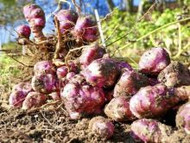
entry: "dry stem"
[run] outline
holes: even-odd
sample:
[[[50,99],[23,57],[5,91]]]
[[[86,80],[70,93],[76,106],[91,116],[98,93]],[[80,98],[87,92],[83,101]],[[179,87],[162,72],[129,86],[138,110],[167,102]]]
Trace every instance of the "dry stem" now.
[[[54,59],[57,59],[59,57],[59,53],[61,49],[61,41],[62,37],[59,27],[59,22],[56,16],[54,19],[55,20],[55,24],[57,31],[57,42],[55,51],[54,55]]]

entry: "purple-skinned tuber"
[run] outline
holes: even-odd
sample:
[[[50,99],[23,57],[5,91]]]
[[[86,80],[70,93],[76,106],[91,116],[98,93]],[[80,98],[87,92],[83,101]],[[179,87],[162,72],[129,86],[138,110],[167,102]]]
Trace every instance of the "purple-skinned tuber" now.
[[[87,67],[91,62],[97,59],[102,58],[105,53],[105,50],[96,43],[88,46],[86,46],[83,48],[81,56],[79,58],[79,62],[82,68],[83,69]]]
[[[9,97],[9,105],[12,107],[21,107],[23,102],[25,99],[28,93],[32,91],[32,87],[30,83],[26,82],[23,82],[19,83],[14,86],[13,87],[12,92]]]
[[[184,87],[174,88],[169,89],[164,85],[160,84],[156,84],[158,85],[152,86],[142,87],[130,100],[130,109],[133,114],[138,118],[154,118],[163,116],[166,112],[180,102],[188,100],[190,91],[188,86]]]
[[[129,103],[130,97],[124,96],[119,96],[114,98],[108,103],[104,109],[104,113],[110,118],[116,121],[131,121],[137,118],[131,113],[129,106]]]
[[[165,142],[172,133],[172,128],[169,126],[163,124],[156,120],[150,119],[141,119],[134,121],[131,125],[131,133],[134,139],[138,141],[142,141],[146,143],[161,143]]]
[[[23,13],[30,26],[31,30],[34,35],[35,40],[38,42],[42,41],[46,38],[45,37],[42,31],[42,30],[45,26],[45,14],[41,7],[35,4],[29,4],[23,7]]]
[[[27,25],[21,25],[17,27],[16,31],[18,32],[19,36],[23,37],[28,39],[30,37],[31,31],[30,27]]]
[[[87,82],[88,82],[92,85],[95,85],[101,87],[112,87],[116,82],[119,76],[120,72],[120,71],[115,60],[107,58],[103,58],[95,60],[85,68],[82,72]]]
[[[61,10],[55,15],[57,18],[57,19],[59,22],[60,27],[59,27],[60,29],[60,31],[63,35],[66,31],[67,32],[72,29],[75,25],[78,18],[78,15],[75,11],[71,10]]]
[[[180,107],[176,116],[176,124],[178,128],[184,128],[184,129],[188,135],[189,133],[190,135],[190,102],[187,102],[187,103]]]
[[[145,52],[141,57],[139,63],[139,70],[143,73],[153,75],[158,75],[164,68],[170,64],[170,59],[169,55],[165,49],[163,48],[157,47],[159,48],[153,48]]]
[[[96,21],[94,20],[92,16],[82,16],[80,17],[79,17],[74,28],[72,32],[75,37],[79,40],[82,40],[86,42],[93,42],[97,40],[99,36],[99,33]]]
[[[31,84],[34,91],[42,93],[50,93],[57,90],[58,82],[55,76],[51,74],[40,74],[42,75],[37,75],[33,76]]]
[[[94,87],[87,84],[78,83],[77,81],[70,81],[69,83],[65,85],[65,86],[61,91],[61,97],[64,102],[66,108],[69,113],[70,117],[73,119],[79,119],[82,115],[89,114],[95,114],[99,113],[105,101],[105,96],[103,91],[104,90],[98,87]]]
[[[114,94],[113,96],[115,97],[124,95],[125,96],[130,96],[135,94],[140,88],[148,85],[148,78],[145,76],[133,70],[131,71],[127,69],[125,69],[122,74],[120,78],[114,88]]]
[[[55,69],[52,62],[50,61],[41,61],[37,62],[34,66],[34,73],[35,75],[46,74],[55,74]]]

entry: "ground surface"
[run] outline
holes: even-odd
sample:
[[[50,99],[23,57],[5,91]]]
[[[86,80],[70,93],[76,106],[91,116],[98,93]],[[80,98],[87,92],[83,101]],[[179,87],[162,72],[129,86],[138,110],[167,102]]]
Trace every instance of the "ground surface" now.
[[[105,140],[99,138],[93,135],[88,129],[88,125],[90,117],[88,118],[84,118],[79,121],[73,121],[68,118],[67,114],[62,106],[55,107],[51,106],[42,110],[39,109],[28,112],[24,112],[20,110],[11,110],[7,111],[1,107],[0,110],[0,142],[11,142],[18,143],[23,142],[21,143],[42,142],[70,142],[74,143],[81,142],[86,142],[90,143],[95,142],[106,142]],[[129,132],[131,127],[127,124],[115,123],[115,127],[116,127],[114,135],[111,139],[107,141],[108,142],[121,142],[132,143],[134,142],[130,136]],[[62,103],[57,103],[60,104]]]

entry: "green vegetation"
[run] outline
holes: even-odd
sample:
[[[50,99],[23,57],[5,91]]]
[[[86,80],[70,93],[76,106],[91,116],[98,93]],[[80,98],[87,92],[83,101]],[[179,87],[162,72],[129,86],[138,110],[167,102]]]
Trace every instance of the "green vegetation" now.
[[[0,79],[0,85],[4,85],[5,89],[4,87],[4,90],[10,90],[10,88],[12,85],[12,80],[17,77],[21,74],[21,70],[17,67],[18,65],[14,60],[5,55],[1,55],[0,58],[0,76],[1,74]]]
[[[147,49],[152,47],[159,46],[166,48],[170,54],[170,55],[174,60],[176,59],[184,61],[186,63],[190,63],[190,58],[187,57],[188,51],[190,48],[190,42],[189,38],[190,32],[188,29],[190,25],[189,20],[190,22],[190,17],[184,15],[182,9],[177,9],[173,10],[167,9],[162,13],[158,11],[149,12],[144,18],[137,22],[135,14],[130,14],[125,11],[123,12],[115,9],[110,19],[103,21],[103,26],[104,32],[106,39],[106,43],[107,47],[112,54],[117,57],[121,57],[136,65],[135,61],[139,61],[138,60],[142,52]],[[124,35],[126,35],[125,37],[119,40],[118,39]],[[179,23],[179,20],[186,20]],[[183,17],[180,19],[178,17]]]

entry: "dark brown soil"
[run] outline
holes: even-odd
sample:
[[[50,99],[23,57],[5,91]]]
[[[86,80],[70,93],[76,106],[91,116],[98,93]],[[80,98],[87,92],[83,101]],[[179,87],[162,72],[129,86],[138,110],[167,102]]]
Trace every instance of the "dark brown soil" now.
[[[6,142],[23,143],[40,142],[38,143],[45,142],[57,142],[55,143],[64,142],[70,142],[74,143],[83,142],[91,143],[102,142],[121,142],[132,143],[134,142],[130,135],[129,130],[130,132],[130,126],[127,124],[115,123],[115,131],[114,136],[110,139],[106,141],[93,135],[88,129],[88,126],[90,118],[84,118],[78,121],[74,121],[69,119],[67,113],[62,106],[56,109],[53,105],[49,107],[44,109],[43,110],[39,109],[28,112],[16,109],[8,111],[1,107],[0,108],[0,142]],[[56,107],[57,107],[62,103],[57,103]]]

